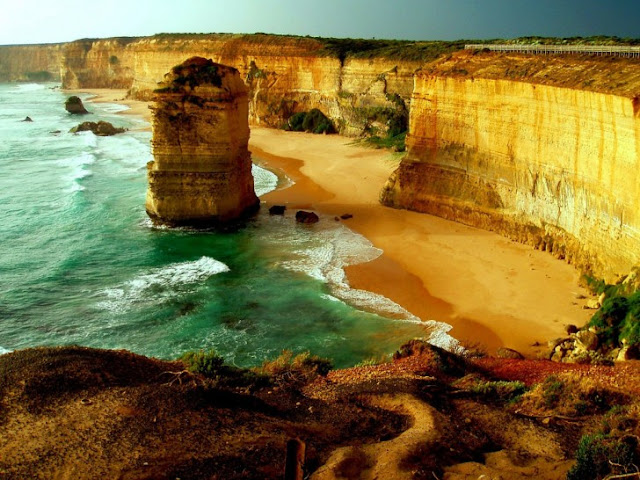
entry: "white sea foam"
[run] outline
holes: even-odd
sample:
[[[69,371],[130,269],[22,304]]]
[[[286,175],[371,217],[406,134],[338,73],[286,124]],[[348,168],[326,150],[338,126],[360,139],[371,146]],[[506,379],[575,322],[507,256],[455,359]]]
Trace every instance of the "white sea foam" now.
[[[314,235],[291,236],[289,242],[299,246],[295,250],[296,258],[283,263],[283,267],[296,271],[302,272],[314,278],[327,283],[332,294],[322,297],[334,301],[342,301],[357,308],[401,321],[422,324],[428,327],[430,332],[428,340],[432,343],[450,350],[459,348],[458,342],[448,334],[452,327],[448,324],[431,320],[426,322],[391,300],[381,295],[363,290],[351,288],[344,269],[348,266],[371,261],[379,257],[384,252],[373,246],[368,239],[352,231],[342,224],[323,229],[315,229]]]
[[[32,83],[29,83],[25,84],[21,84],[16,86],[16,90],[20,92],[29,92],[34,91],[43,90],[47,87],[46,86],[42,84]]]
[[[102,110],[108,113],[118,113],[130,110],[130,107],[126,105],[121,104],[109,103],[101,103],[100,106]]]
[[[88,167],[95,162],[95,157],[92,153],[84,152],[79,155],[60,160],[56,163],[64,168],[63,180],[71,184],[68,191],[73,192],[84,190],[84,185],[83,187],[79,181],[92,175],[92,171]]]
[[[188,285],[201,282],[214,275],[230,271],[229,267],[225,264],[212,258],[204,256],[198,260],[171,264],[163,267],[153,269],[115,287],[107,289],[100,293],[108,298],[97,304],[98,308],[104,309],[118,313],[124,312],[137,302],[146,300],[155,300],[169,298],[175,295],[176,290]]]
[[[276,189],[278,184],[278,177],[272,172],[254,164],[252,166],[252,172],[254,179],[254,188],[257,196],[259,197]]]
[[[7,354],[5,353],[9,353],[12,351],[0,346],[0,355]]]

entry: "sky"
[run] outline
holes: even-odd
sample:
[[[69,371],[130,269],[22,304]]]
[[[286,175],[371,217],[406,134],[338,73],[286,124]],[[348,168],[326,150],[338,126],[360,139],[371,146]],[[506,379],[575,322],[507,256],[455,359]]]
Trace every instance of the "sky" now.
[[[640,38],[640,0],[266,0],[0,0],[0,44],[58,43],[84,38],[99,38],[121,36],[146,36],[158,33],[269,33],[335,37],[403,39],[408,40],[440,40],[510,38],[533,35],[566,37],[574,36],[609,35]]]

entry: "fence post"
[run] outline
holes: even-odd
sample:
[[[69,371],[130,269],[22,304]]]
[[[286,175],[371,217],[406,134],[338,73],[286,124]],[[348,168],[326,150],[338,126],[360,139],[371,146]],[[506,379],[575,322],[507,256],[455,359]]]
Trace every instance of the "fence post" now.
[[[287,442],[286,451],[286,458],[284,480],[303,480],[304,474],[303,470],[305,458],[306,445],[300,439],[292,439]]]

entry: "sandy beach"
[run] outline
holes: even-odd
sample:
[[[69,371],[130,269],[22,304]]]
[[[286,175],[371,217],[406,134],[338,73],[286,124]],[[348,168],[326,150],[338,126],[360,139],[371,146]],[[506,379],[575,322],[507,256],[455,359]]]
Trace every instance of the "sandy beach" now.
[[[294,185],[262,196],[265,206],[284,203],[289,209],[304,208],[313,209],[330,219],[345,213],[353,214],[353,218],[343,221],[353,230],[363,235],[385,253],[372,262],[347,267],[350,286],[384,295],[422,319],[446,322],[452,326],[451,335],[469,345],[483,345],[490,352],[501,346],[511,347],[531,357],[546,349],[546,341],[563,335],[566,324],[583,325],[593,312],[583,309],[587,292],[578,285],[579,274],[573,267],[545,253],[511,241],[495,234],[428,215],[385,207],[378,203],[379,192],[401,159],[400,155],[355,144],[352,139],[335,135],[317,135],[287,132],[252,126],[250,148],[263,165],[291,179]],[[117,102],[131,107],[125,113],[151,118],[147,102],[125,100],[126,92],[119,90],[81,90],[97,95],[92,102]]]
[[[282,203],[291,208],[314,208],[331,217],[349,212],[354,217],[344,222],[352,229],[362,234],[385,253],[373,262],[347,267],[350,286],[383,294],[424,320],[432,319],[452,324],[451,335],[469,345],[480,344],[492,352],[498,347],[506,346],[532,356],[545,349],[547,340],[563,336],[566,324],[582,325],[593,313],[582,308],[585,301],[577,298],[588,293],[578,285],[579,275],[574,268],[548,254],[514,242],[495,234],[428,215],[385,207],[378,203],[379,193],[389,175],[398,165],[401,157],[390,152],[354,145],[353,140],[345,137],[294,133],[253,127],[249,146],[254,154],[267,162],[267,166],[286,173],[295,183],[292,187],[267,194],[262,198],[269,204]]]

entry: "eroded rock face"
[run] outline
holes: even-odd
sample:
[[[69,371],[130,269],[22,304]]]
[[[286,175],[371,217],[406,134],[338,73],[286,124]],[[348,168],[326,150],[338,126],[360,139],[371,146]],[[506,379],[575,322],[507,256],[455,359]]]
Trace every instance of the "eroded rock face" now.
[[[548,59],[538,56],[518,56],[474,55],[464,52],[416,74],[407,141],[409,154],[387,183],[381,197],[383,204],[428,213],[493,231],[551,253],[597,275],[611,280],[640,263],[638,155],[640,148],[640,120],[635,79],[640,71],[636,65],[621,60],[575,59]],[[626,78],[618,88],[608,78]]]
[[[237,70],[200,57],[194,57],[171,69],[156,92],[152,123],[153,133],[152,143],[154,160],[148,164],[148,186],[146,202],[147,213],[155,224],[174,226],[186,225],[204,227],[236,220],[257,209],[259,202],[255,193],[248,144],[249,135],[247,90]]]

